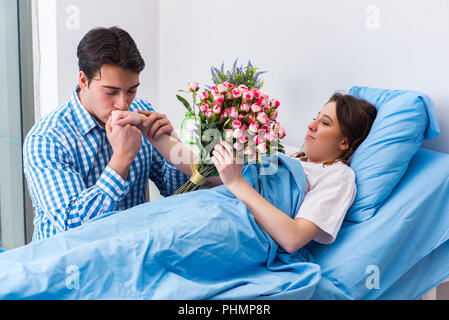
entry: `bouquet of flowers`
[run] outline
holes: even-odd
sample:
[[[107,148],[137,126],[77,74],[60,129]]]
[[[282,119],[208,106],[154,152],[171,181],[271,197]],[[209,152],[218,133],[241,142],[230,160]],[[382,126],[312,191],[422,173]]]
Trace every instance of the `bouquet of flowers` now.
[[[195,143],[200,151],[199,158],[191,164],[193,176],[174,193],[179,194],[196,190],[205,182],[207,177],[219,175],[211,159],[211,150],[223,139],[233,146],[236,158],[245,163],[261,162],[261,157],[266,154],[271,154],[283,149],[285,147],[278,141],[286,136],[285,130],[277,120],[278,116],[279,101],[271,98],[261,91],[264,82],[258,77],[265,72],[257,72],[258,68],[253,67],[250,61],[246,67],[237,67],[237,59],[231,71],[224,72],[224,63],[219,70],[216,66],[211,68],[213,85],[200,92],[198,82],[188,82],[188,91],[181,90],[179,91],[193,94],[193,103],[191,107],[188,101],[179,95],[177,95],[178,100],[186,107],[187,111],[186,117],[195,119]]]

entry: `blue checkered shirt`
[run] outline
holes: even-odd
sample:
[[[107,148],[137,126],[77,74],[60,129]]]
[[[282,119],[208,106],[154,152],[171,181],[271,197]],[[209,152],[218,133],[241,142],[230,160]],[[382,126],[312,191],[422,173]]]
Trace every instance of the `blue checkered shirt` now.
[[[168,196],[188,180],[187,176],[163,158],[159,152],[143,136],[141,148],[129,170],[128,181],[124,179],[108,165],[112,155],[112,150],[107,138],[106,132],[81,104],[76,89],[68,102],[43,118],[32,128],[25,140],[23,148],[24,158],[24,170],[35,212],[33,241],[44,239],[57,233],[77,227],[97,216],[114,211],[124,210],[144,202],[147,182],[150,178],[156,185],[163,196]],[[135,99],[129,109],[131,111],[143,110],[154,111],[151,104],[141,99]]]

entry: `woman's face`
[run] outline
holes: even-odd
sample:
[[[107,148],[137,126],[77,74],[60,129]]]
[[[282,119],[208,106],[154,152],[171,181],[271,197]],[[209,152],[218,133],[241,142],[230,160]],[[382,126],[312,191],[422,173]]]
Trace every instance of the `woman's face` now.
[[[303,148],[309,162],[321,163],[333,161],[339,157],[345,149],[348,149],[347,139],[342,134],[338,121],[336,113],[336,102],[328,102],[322,109],[317,116],[308,126],[307,133]]]

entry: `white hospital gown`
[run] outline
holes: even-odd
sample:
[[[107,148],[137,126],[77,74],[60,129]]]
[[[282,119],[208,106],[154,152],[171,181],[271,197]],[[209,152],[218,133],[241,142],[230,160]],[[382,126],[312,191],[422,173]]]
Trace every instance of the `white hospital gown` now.
[[[320,164],[305,161],[298,159],[303,166],[307,182],[305,197],[296,217],[306,219],[312,222],[322,230],[313,240],[322,244],[329,244],[335,241],[337,235],[346,213],[354,201],[357,192],[354,172],[349,166],[339,161],[331,165],[324,166]]]

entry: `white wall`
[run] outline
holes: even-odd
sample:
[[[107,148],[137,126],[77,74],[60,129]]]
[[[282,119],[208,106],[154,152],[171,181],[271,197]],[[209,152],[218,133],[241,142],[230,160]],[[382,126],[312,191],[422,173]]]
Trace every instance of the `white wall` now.
[[[449,0],[369,0],[318,0],[314,1],[270,0],[229,0],[225,2],[213,0],[166,0],[160,1],[122,0],[57,0],[56,5],[56,54],[57,76],[50,76],[46,84],[56,92],[58,105],[65,103],[77,80],[76,46],[84,34],[92,27],[118,25],[128,30],[135,39],[148,66],[141,75],[142,84],[139,95],[150,100],[159,111],[167,114],[176,128],[181,124],[185,110],[175,98],[177,90],[185,88],[187,81],[198,80],[203,86],[210,82],[210,65],[219,66],[223,61],[229,68],[236,57],[243,64],[249,59],[263,70],[269,71],[264,76],[265,84],[264,91],[281,101],[280,120],[287,130],[286,144],[301,146],[307,125],[335,90],[347,90],[354,85],[365,85],[375,87],[418,90],[427,94],[433,99],[440,122],[441,132],[440,137],[424,143],[424,147],[449,153],[449,87],[447,83],[449,46]],[[57,107],[52,101],[41,106],[44,114]],[[51,24],[53,12],[49,11],[46,18]],[[55,2],[55,0],[34,0],[41,2]]]
[[[58,66],[57,43],[56,6],[56,0],[44,0],[40,1],[33,1],[33,32],[34,54],[33,53],[34,64],[35,106],[36,104],[35,118],[38,119],[52,110],[58,105]]]
[[[141,85],[139,89],[140,96],[147,97],[157,108],[159,90],[158,71],[159,65],[158,60],[159,14],[159,0],[150,0],[146,1],[136,0],[119,1],[115,0],[34,0],[38,11],[34,14],[40,28],[39,34],[35,36],[35,50],[41,54],[37,57],[41,62],[40,75],[36,76],[41,80],[38,85],[40,96],[40,116],[43,116],[68,101],[78,81],[78,63],[76,52],[78,44],[84,35],[92,28],[118,26],[129,32],[136,42],[146,64],[146,69],[140,74]]]
[[[417,90],[428,94],[434,101],[441,125],[441,137],[423,145],[427,148],[449,153],[449,87],[447,79],[449,72],[449,18],[449,0],[424,1],[420,0],[371,1],[355,0],[320,0],[316,1],[264,0],[252,1],[230,0],[225,2],[205,0],[163,0],[160,4],[160,106],[176,124],[182,120],[184,109],[175,99],[176,90],[185,87],[186,81],[197,80],[203,85],[210,81],[210,65],[220,66],[223,61],[230,67],[237,56],[243,64],[249,59],[263,70],[267,70],[264,90],[270,95],[278,98],[281,103],[280,120],[287,129],[286,143],[301,146],[307,125],[335,90],[347,90],[354,85],[364,85],[384,88]]]

